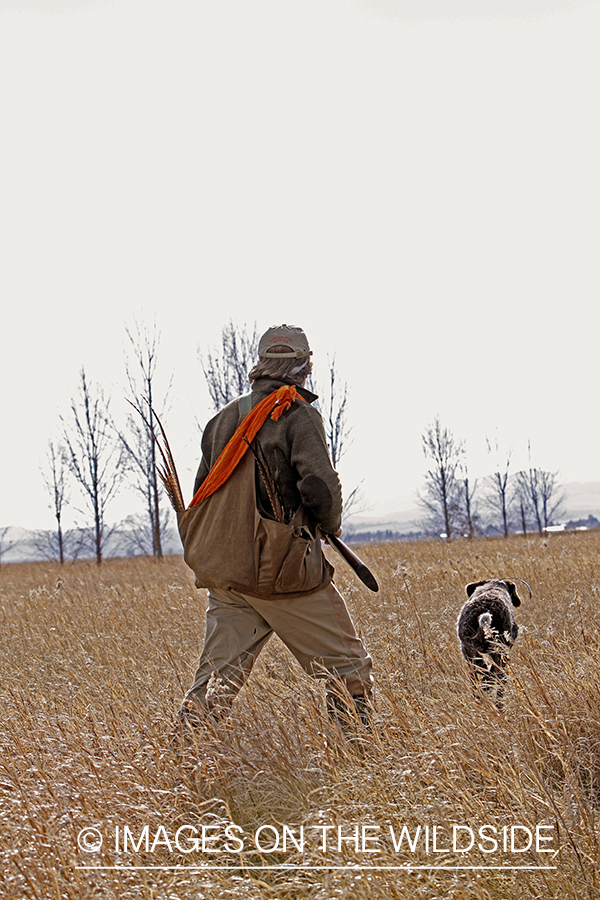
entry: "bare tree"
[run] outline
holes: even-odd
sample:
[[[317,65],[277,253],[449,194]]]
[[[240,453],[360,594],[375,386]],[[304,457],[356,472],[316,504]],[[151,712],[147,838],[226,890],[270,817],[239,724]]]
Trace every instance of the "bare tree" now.
[[[203,371],[214,408],[217,411],[230,402],[249,390],[248,373],[255,363],[258,356],[259,335],[254,324],[252,334],[247,329],[246,325],[239,327],[231,320],[222,330],[220,350],[208,351],[206,358],[200,355]]]
[[[563,498],[559,495],[558,472],[550,472],[531,466],[531,445],[528,441],[529,468],[516,473],[515,479],[515,494],[520,507],[523,531],[526,535],[526,524],[527,516],[531,519],[540,534],[552,523],[552,519],[559,511]]]
[[[50,560],[60,559],[61,550],[63,555],[63,560],[69,559],[74,560],[78,558],[81,553],[87,551],[94,546],[90,538],[89,529],[81,529],[76,527],[61,531],[61,544],[57,530],[39,530],[34,532],[31,538],[31,542],[37,553],[45,559]]]
[[[127,434],[119,433],[128,467],[135,475],[134,487],[144,497],[149,533],[149,541],[144,528],[139,538],[140,544],[158,560],[163,556],[162,532],[167,523],[169,511],[161,509],[161,493],[156,470],[156,451],[153,433],[156,399],[154,390],[160,335],[157,331],[155,322],[151,333],[147,327],[135,322],[133,329],[125,328],[133,361],[126,360],[126,373],[129,389],[129,400],[134,408],[143,412],[143,417],[133,410],[127,417]],[[162,419],[167,397],[171,384],[169,383],[158,412]]]
[[[527,536],[529,524],[529,500],[525,478],[519,478],[520,473],[516,473],[514,477],[513,493],[511,501],[518,508],[518,517],[523,535]]]
[[[560,489],[560,485],[558,481],[558,472],[551,472],[543,470],[538,470],[538,479],[542,513],[542,517],[544,524],[544,528],[552,524],[556,516],[560,513],[564,497],[559,493]]]
[[[67,464],[81,491],[93,519],[94,546],[97,565],[101,564],[104,544],[110,533],[106,527],[105,518],[106,509],[119,487],[123,472],[123,459],[109,412],[109,402],[105,400],[102,389],[89,384],[83,367],[80,374],[79,394],[71,400],[70,415],[67,420],[61,417]]]
[[[337,468],[339,462],[347,450],[352,429],[347,422],[347,410],[348,388],[347,382],[340,383],[334,354],[332,358],[328,357],[327,388],[323,400],[319,397],[314,404],[320,412],[323,419],[327,440],[333,467]],[[310,375],[306,385],[316,393],[316,387],[313,379]]]
[[[459,482],[457,471],[464,455],[464,445],[462,441],[457,441],[449,430],[441,425],[438,415],[432,424],[428,425],[422,437],[423,453],[430,462],[430,467],[426,475],[424,491],[419,495],[419,501],[427,515],[428,528],[439,533],[442,529],[446,540],[450,541],[458,521],[460,510]]]
[[[497,435],[493,444],[487,437],[486,441],[489,455],[494,459],[494,473],[486,479],[489,489],[486,498],[486,503],[489,509],[496,515],[500,515],[502,521],[503,535],[508,538],[509,530],[509,513],[511,498],[509,487],[509,471],[512,454],[512,447],[503,454],[500,449]]]
[[[118,556],[134,556],[139,555],[152,556],[152,534],[149,532],[147,514],[133,514],[128,516],[116,527],[111,540],[111,547],[115,547]],[[165,548],[165,539],[169,522],[168,512],[167,508],[162,508],[160,513],[161,517],[161,542],[163,555]]]
[[[58,556],[61,566],[65,563],[65,547],[62,520],[63,507],[68,503],[66,491],[66,478],[68,470],[67,458],[65,448],[61,445],[57,445],[50,439],[48,446],[46,461],[46,468],[41,470],[43,481],[51,499],[50,507],[56,520],[56,551],[51,558]],[[55,542],[48,542],[50,547]]]
[[[469,539],[473,538],[479,517],[476,507],[475,501],[477,489],[477,480],[470,481],[466,459],[463,458],[459,463],[458,470],[458,487],[459,507],[460,511],[459,515],[461,527]]]
[[[558,473],[546,471],[531,467],[516,474],[516,492],[517,501],[520,507],[521,519],[524,533],[526,534],[526,521],[529,516],[540,534],[549,526],[560,507],[563,497],[556,496],[559,486],[557,481]]]
[[[352,428],[348,424],[347,413],[348,385],[346,381],[340,382],[337,367],[335,353],[332,358],[328,357],[327,380],[327,386],[323,400],[319,396],[314,404],[321,414],[323,421],[329,451],[333,466],[336,470],[338,465],[351,443],[351,436]],[[362,503],[362,481],[348,495],[344,500],[344,519],[353,511],[356,512],[358,505]],[[311,373],[307,381],[307,387],[315,393],[319,393],[318,387]]]

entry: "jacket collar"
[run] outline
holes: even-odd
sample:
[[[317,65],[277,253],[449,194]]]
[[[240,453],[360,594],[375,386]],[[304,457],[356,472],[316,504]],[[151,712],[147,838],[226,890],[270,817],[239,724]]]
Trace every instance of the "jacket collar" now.
[[[279,379],[264,377],[256,380],[252,386],[252,392],[268,394],[284,385],[295,385],[298,391],[305,401],[312,403],[319,398],[317,395],[307,389],[296,384],[291,380],[283,378]]]

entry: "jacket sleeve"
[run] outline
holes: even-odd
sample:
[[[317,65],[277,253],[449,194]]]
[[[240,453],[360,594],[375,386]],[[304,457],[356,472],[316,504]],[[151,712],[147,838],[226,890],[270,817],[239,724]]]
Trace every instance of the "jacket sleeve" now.
[[[290,462],[295,468],[299,477],[297,484],[303,503],[315,517],[324,532],[335,532],[341,527],[342,505],[341,485],[337,474],[332,466],[321,416],[315,408],[308,407],[298,411],[299,415],[294,417],[291,439]]]

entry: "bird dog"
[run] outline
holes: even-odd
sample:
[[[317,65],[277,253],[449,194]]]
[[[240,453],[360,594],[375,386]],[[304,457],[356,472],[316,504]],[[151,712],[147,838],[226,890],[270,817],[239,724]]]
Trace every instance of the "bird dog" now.
[[[479,686],[491,696],[495,694],[494,703],[500,708],[507,676],[508,654],[517,637],[519,629],[514,617],[513,608],[520,605],[521,601],[512,582],[507,580],[487,580],[468,584],[466,588],[467,600],[461,610],[458,620],[457,629],[463,655],[468,664],[472,682],[475,689]]]

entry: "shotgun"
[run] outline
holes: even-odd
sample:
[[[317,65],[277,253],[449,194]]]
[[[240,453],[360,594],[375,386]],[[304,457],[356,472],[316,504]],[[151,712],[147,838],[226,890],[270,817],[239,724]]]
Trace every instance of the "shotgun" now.
[[[335,535],[327,533],[324,536],[329,544],[333,546],[356,573],[360,580],[373,592],[378,592],[379,587],[375,578],[372,573],[366,565],[348,546],[345,542]]]

